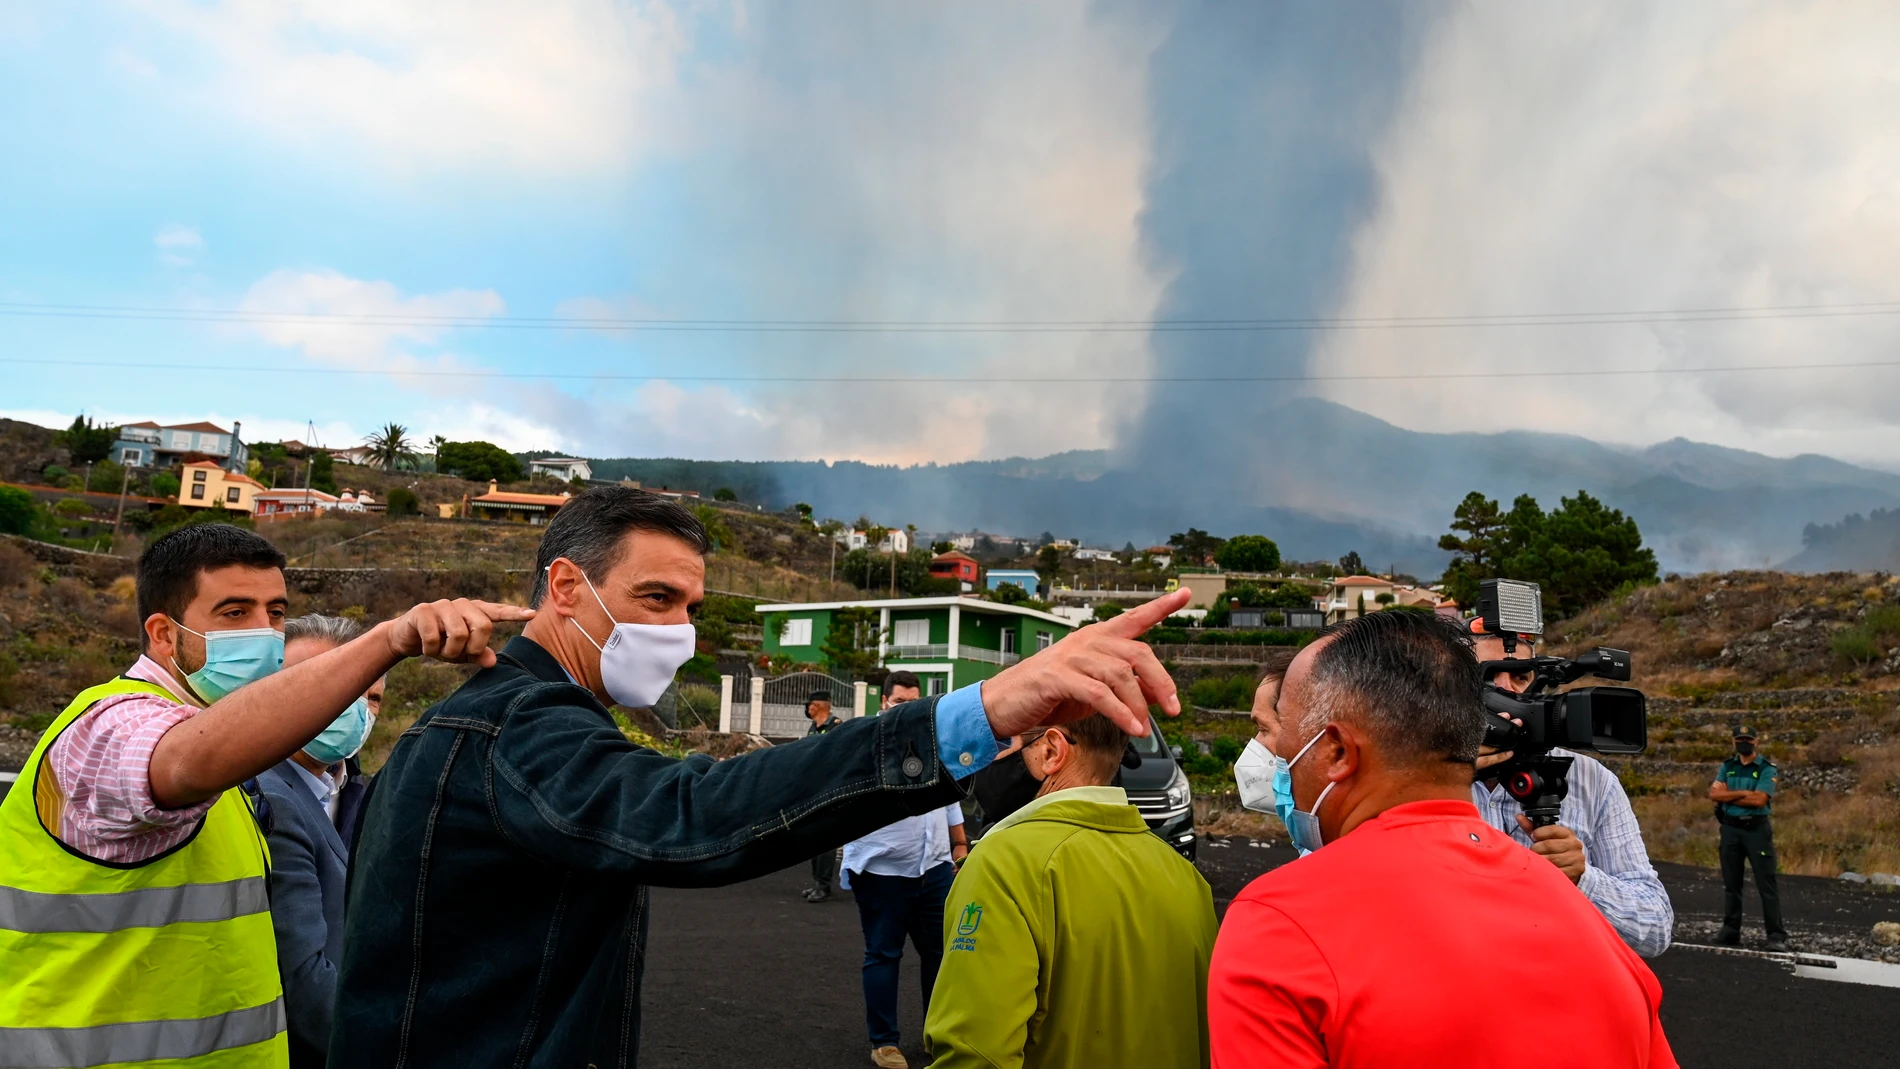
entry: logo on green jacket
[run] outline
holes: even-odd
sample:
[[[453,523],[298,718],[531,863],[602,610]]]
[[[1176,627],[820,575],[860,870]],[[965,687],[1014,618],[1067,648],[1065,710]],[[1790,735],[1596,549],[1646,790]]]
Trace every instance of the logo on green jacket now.
[[[977,931],[981,921],[983,910],[982,906],[974,902],[970,902],[964,906],[959,916],[957,928],[958,934],[964,936],[971,936]]]

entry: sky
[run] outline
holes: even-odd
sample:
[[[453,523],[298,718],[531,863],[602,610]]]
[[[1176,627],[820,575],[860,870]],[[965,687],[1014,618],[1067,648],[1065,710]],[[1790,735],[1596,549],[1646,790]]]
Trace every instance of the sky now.
[[[1782,455],[1816,451],[1889,468],[1900,442],[1900,367],[1846,367],[1892,359],[1899,333],[1900,239],[1899,9],[1877,3],[1748,4],[1342,2],[1323,6],[1052,0],[1032,4],[626,2],[0,2],[0,116],[11,165],[0,168],[0,415],[63,426],[79,410],[108,421],[243,421],[246,439],[307,438],[342,446],[391,421],[427,436],[594,455],[951,461],[1103,448],[1133,460],[1174,449],[1225,464],[1283,404],[1320,396],[1420,431],[1539,429],[1637,446],[1679,436]]]

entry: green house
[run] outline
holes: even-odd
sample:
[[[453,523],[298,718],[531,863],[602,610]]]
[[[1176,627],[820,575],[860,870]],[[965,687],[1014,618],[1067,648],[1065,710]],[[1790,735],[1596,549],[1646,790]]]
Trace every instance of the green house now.
[[[824,647],[840,610],[866,608],[877,613],[876,635],[856,636],[865,644],[876,638],[880,663],[890,669],[905,669],[918,674],[927,694],[943,693],[993,676],[1008,666],[1047,647],[1074,629],[1067,620],[1045,612],[968,597],[940,597],[795,604],[769,604],[756,607],[764,619],[764,652],[808,663],[825,664]]]

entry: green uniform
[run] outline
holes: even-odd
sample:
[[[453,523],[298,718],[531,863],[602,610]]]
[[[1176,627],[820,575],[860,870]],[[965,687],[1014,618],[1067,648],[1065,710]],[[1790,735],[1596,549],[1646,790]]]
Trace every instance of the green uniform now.
[[[934,1069],[1007,1069],[1060,1066],[1093,1069],[1187,1069],[1208,1064],[1206,1009],[1207,969],[1217,928],[1209,887],[1193,866],[1153,834],[1119,787],[1082,787],[1042,796],[995,825],[973,849],[951,890],[945,913],[945,952],[927,1014],[926,1041]]]
[[[1730,756],[1719,768],[1716,779],[1732,791],[1761,791],[1769,796],[1770,806],[1751,807],[1719,802],[1715,808],[1721,825],[1719,854],[1724,884],[1724,916],[1722,934],[1725,939],[1739,937],[1742,921],[1745,866],[1752,866],[1768,939],[1786,939],[1777,886],[1777,862],[1773,843],[1770,813],[1778,779],[1778,768],[1758,752],[1753,761],[1744,763],[1739,756]]]

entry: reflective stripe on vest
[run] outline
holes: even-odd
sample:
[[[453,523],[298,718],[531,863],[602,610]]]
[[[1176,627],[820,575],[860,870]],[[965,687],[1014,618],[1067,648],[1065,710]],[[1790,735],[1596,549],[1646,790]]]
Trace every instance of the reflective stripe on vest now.
[[[196,1019],[143,1021],[78,1028],[0,1028],[0,1058],[8,1069],[84,1069],[112,1064],[203,1057],[218,1051],[265,1042],[284,1030],[286,1017],[281,997],[269,1004]]]
[[[282,1069],[288,1062],[282,990],[267,896],[268,850],[247,799],[236,788],[215,799],[191,839],[147,862],[127,865],[94,861],[70,850],[56,838],[67,799],[44,757],[65,729],[103,699],[129,694],[169,695],[158,685],[122,678],[81,693],[43,734],[22,770],[19,783],[0,800],[0,1066],[42,1069],[128,1069],[157,1061],[169,1069]]]
[[[269,902],[265,877],[246,877],[238,880],[212,884],[191,884],[98,894],[50,894],[0,887],[0,928],[22,932],[68,932],[107,933],[133,928],[153,928],[175,923],[221,921],[268,910]]]

